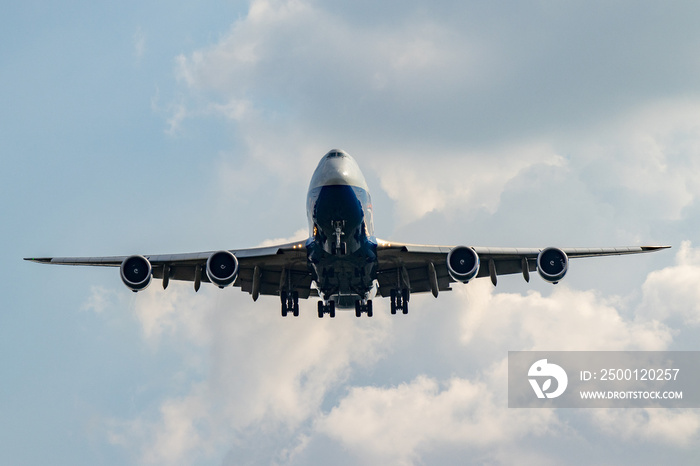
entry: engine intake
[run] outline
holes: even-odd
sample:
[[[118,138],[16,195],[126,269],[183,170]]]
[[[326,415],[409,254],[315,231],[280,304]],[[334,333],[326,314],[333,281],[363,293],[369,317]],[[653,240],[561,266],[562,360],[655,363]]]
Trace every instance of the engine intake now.
[[[546,281],[555,284],[559,282],[565,275],[568,269],[568,257],[564,251],[558,248],[553,247],[549,247],[541,250],[537,257],[537,267],[539,275]]]
[[[133,255],[126,258],[122,263],[120,267],[120,273],[123,283],[130,289],[135,292],[143,290],[150,284],[152,276],[152,267],[149,261],[144,256],[138,255]]]
[[[213,253],[208,259],[206,265],[206,273],[210,281],[221,288],[228,286],[234,283],[238,276],[239,266],[237,258],[229,251],[224,250]]]
[[[457,246],[448,253],[447,260],[447,267],[449,275],[456,281],[467,283],[476,276],[479,270],[480,262],[478,255],[473,249],[465,246]]]

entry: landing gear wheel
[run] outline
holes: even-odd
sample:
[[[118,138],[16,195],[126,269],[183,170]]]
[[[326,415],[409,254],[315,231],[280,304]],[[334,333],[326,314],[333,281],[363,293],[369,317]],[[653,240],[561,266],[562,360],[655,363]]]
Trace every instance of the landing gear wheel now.
[[[283,317],[286,317],[290,311],[296,318],[299,314],[299,296],[298,292],[294,291],[295,292],[281,292],[281,313]]]
[[[398,310],[401,310],[403,314],[408,314],[408,302],[410,298],[410,293],[408,289],[405,288],[400,290],[396,289],[392,289],[390,292],[391,302],[391,313],[396,314]]]
[[[282,317],[286,317],[288,312],[288,308],[286,296],[283,294],[281,294],[281,313]]]
[[[323,301],[319,301],[318,304],[318,317],[322,319],[324,314],[328,313],[331,318],[335,318],[335,302],[333,301],[329,301],[328,305],[324,305]]]
[[[294,316],[297,317],[299,316],[299,294],[297,291],[293,291],[295,292],[292,292],[292,311]]]
[[[366,313],[368,317],[373,317],[372,300],[367,300],[367,304],[363,304],[359,299],[355,303],[355,313],[357,318],[361,317],[362,313]]]

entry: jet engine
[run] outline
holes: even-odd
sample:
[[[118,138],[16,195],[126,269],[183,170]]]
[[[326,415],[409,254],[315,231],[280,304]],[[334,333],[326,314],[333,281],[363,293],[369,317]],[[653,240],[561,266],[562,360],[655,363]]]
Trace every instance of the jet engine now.
[[[120,273],[123,283],[130,289],[135,292],[145,289],[150,284],[152,276],[152,267],[149,261],[144,256],[138,255],[133,255],[126,258],[122,263],[120,267]]]
[[[471,248],[463,246],[457,246],[448,253],[447,260],[447,268],[450,276],[456,281],[466,283],[476,276],[479,270],[480,261],[477,253]]]
[[[537,257],[537,268],[539,275],[546,281],[555,284],[559,282],[565,275],[568,269],[568,257],[564,251],[558,248],[553,247],[549,247],[541,250]]]
[[[206,265],[206,274],[211,282],[221,288],[233,284],[238,276],[239,266],[237,258],[229,251],[223,250],[213,253],[208,259]]]

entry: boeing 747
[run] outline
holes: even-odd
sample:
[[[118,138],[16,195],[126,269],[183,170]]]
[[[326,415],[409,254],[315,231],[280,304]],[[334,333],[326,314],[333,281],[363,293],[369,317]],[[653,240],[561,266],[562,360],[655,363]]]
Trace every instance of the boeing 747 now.
[[[318,296],[318,317],[335,317],[336,309],[354,309],[357,316],[373,316],[372,298],[376,296],[389,297],[391,313],[407,313],[410,298],[413,293],[431,292],[436,298],[443,291],[450,290],[453,282],[466,283],[475,278],[489,277],[495,287],[499,275],[521,274],[527,282],[535,269],[546,282],[557,283],[566,275],[570,258],[632,254],[656,251],[671,246],[639,246],[604,248],[501,248],[457,246],[416,245],[379,240],[374,235],[372,203],[366,181],[356,161],[343,150],[331,150],[320,161],[311,179],[307,199],[309,236],[307,240],[268,247],[166,255],[141,255],[102,257],[74,257],[26,258],[31,261],[50,264],[119,267],[122,283],[135,292],[145,289],[154,278],[161,279],[164,290],[171,280],[192,281],[196,292],[204,281],[222,288],[233,285],[250,294],[255,302],[261,294],[280,297],[282,315],[299,315],[299,300]]]

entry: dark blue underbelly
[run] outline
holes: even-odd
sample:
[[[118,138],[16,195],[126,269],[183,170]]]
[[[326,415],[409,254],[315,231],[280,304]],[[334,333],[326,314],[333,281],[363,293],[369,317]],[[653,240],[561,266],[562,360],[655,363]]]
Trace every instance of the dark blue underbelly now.
[[[316,225],[324,231],[331,228],[333,222],[344,221],[346,230],[351,230],[360,226],[364,218],[364,211],[362,203],[363,190],[349,186],[325,186],[318,189],[318,195],[311,197],[316,199],[312,210],[312,215]]]
[[[314,189],[309,194],[309,212],[313,230],[313,241],[307,245],[310,265],[315,271],[315,278],[325,300],[332,298],[340,308],[353,305],[356,299],[365,299],[372,288],[376,273],[376,244],[370,236],[371,227],[368,227],[368,218],[371,214],[371,204],[368,193],[362,188],[343,185],[332,185]]]

